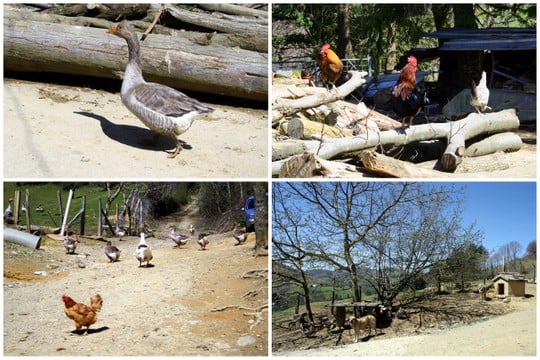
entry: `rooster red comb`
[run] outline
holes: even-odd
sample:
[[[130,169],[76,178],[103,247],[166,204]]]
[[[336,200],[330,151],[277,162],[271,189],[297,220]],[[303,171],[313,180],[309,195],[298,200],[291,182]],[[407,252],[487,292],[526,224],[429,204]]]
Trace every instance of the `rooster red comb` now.
[[[330,49],[331,45],[330,47],[330,44],[327,43],[325,44],[321,47],[321,51],[325,50]]]
[[[415,67],[417,66],[417,61],[416,57],[415,57],[411,55],[411,56],[408,57],[408,63]]]

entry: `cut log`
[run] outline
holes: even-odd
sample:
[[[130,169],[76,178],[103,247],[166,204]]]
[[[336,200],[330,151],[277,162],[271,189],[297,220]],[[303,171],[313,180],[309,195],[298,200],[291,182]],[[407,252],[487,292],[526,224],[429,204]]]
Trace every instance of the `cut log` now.
[[[360,159],[366,169],[380,176],[388,177],[405,178],[447,178],[448,175],[435,170],[422,168],[408,162],[403,161],[372,151],[365,151],[360,155]]]
[[[262,18],[268,18],[268,12],[266,11],[251,8],[246,6],[231,4],[210,4],[200,3],[196,5],[203,9],[211,11],[216,11],[234,15],[248,16]]]
[[[348,81],[334,90],[329,90],[322,88],[314,94],[303,97],[299,99],[289,99],[279,98],[274,100],[273,108],[281,114],[279,118],[292,115],[303,110],[317,107],[321,105],[337,101],[343,99],[357,88],[361,86],[366,81],[362,78],[368,73],[355,71],[350,71],[349,73],[351,77]],[[274,122],[278,117],[274,115]]]
[[[159,35],[151,35],[141,45],[143,71],[147,81],[153,81],[177,88],[267,102],[268,88],[267,54],[218,46],[202,46],[185,39]],[[127,45],[123,39],[106,34],[103,29],[85,28],[67,25],[9,19],[4,24],[4,71],[44,72],[112,78],[117,78],[123,73],[127,60]]]
[[[240,34],[246,34],[267,36],[268,32],[268,28],[267,24],[260,24],[254,21],[249,21],[249,19],[242,20],[237,18],[233,19],[224,17],[217,13],[209,15],[204,13],[198,13],[174,7],[168,7],[168,13],[178,20],[207,29],[225,33]],[[267,22],[266,18],[263,22]]]
[[[462,120],[450,123],[450,128],[448,136],[448,146],[441,158],[441,162],[443,170],[448,171],[454,171],[461,162],[465,153],[465,141],[482,134],[489,134],[498,133],[519,128],[519,121],[514,110],[510,109],[496,113],[482,114],[472,113]],[[492,114],[496,114],[496,117],[492,119]]]
[[[288,160],[281,169],[279,176],[281,178],[309,178],[314,177],[333,178],[360,177],[363,175],[359,172],[358,172],[355,166],[343,163],[324,160],[311,153],[303,153],[305,154],[294,156]]]
[[[302,139],[310,139],[314,136],[321,136],[325,137],[336,138],[352,136],[352,131],[348,129],[342,129],[319,122],[309,120],[303,115],[299,114],[297,118],[292,119],[287,122],[283,122],[278,129],[280,134]]]
[[[481,156],[494,153],[500,151],[506,152],[510,152],[519,151],[523,144],[521,139],[519,135],[509,132],[504,133],[496,134],[480,141],[476,142],[467,148],[465,152],[465,156],[470,157]]]
[[[375,134],[369,133],[353,137],[331,139],[327,138],[308,141],[304,141],[304,151],[315,153],[321,158],[326,160],[339,158],[359,151],[377,147],[398,146],[426,140],[441,139],[448,139],[452,129],[461,129],[466,140],[481,134],[493,134],[518,129],[519,121],[513,108],[496,113],[490,113],[481,115],[473,114],[461,120],[451,123],[441,123],[417,125],[406,129],[400,129],[385,131]],[[271,164],[273,174],[279,173],[280,161]]]

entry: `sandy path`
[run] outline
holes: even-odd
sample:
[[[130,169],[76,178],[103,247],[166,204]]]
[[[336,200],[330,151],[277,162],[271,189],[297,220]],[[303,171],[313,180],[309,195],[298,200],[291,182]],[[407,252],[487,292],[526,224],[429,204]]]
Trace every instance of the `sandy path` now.
[[[536,302],[524,304],[523,310],[496,317],[485,321],[429,334],[384,339],[384,336],[372,339],[368,341],[355,344],[350,344],[331,349],[324,348],[292,352],[287,352],[287,356],[308,356],[312,355],[325,356],[442,356],[536,356]]]
[[[161,138],[157,144],[148,144],[154,134],[122,105],[119,94],[98,90],[8,79],[4,80],[4,177],[9,178],[160,178],[266,178],[268,173],[268,128],[267,111],[263,110],[208,104],[217,110],[209,117],[196,120],[190,129],[181,138],[191,146],[174,159],[169,159],[164,151],[174,149],[174,140]]]
[[[212,236],[208,251],[199,251],[195,240],[178,249],[173,248],[173,241],[149,237],[148,242],[154,249],[153,267],[140,269],[134,255],[137,238],[115,243],[123,252],[120,262],[109,264],[104,257],[102,242],[85,239],[76,252],[84,257],[65,254],[59,241],[47,240],[39,252],[58,260],[47,260],[65,270],[55,274],[44,266],[40,269],[49,273],[43,280],[23,281],[4,277],[4,355],[69,355],[73,356],[98,355],[103,356],[116,355],[180,355],[184,356],[207,355],[266,355],[268,351],[267,311],[262,312],[262,321],[257,323],[254,315],[246,316],[247,310],[234,308],[217,312],[210,310],[231,305],[242,305],[252,309],[267,302],[267,282],[259,278],[244,279],[240,276],[251,269],[263,269],[267,267],[267,257],[253,257],[254,235],[242,246],[234,246],[235,240],[228,234]],[[75,335],[70,332],[74,329],[73,322],[65,316],[60,296],[65,292],[79,302],[88,303],[91,295],[100,293],[105,302],[96,322],[91,328],[95,330],[87,335]],[[23,273],[10,265],[21,261],[6,264],[4,269],[13,274]],[[8,247],[4,253],[23,252],[26,248]],[[249,297],[243,295],[262,286],[264,289]],[[28,263],[35,257],[35,253],[26,256]],[[77,262],[83,262],[87,267],[80,269]]]

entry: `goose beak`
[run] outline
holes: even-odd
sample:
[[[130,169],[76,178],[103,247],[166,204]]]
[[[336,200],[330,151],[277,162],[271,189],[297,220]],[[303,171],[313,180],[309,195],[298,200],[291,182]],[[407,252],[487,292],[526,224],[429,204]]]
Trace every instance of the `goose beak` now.
[[[112,34],[116,34],[117,30],[117,25],[112,25],[111,28],[106,31],[106,33]]]

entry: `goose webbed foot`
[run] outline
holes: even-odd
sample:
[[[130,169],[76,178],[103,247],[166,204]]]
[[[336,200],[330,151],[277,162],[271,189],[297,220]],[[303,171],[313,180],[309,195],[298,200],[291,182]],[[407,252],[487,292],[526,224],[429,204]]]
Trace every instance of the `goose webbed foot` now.
[[[177,139],[177,141],[176,148],[172,151],[166,151],[169,155],[166,157],[170,158],[174,158],[182,151],[184,147],[189,148],[189,145],[183,141],[179,139]]]

